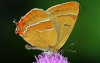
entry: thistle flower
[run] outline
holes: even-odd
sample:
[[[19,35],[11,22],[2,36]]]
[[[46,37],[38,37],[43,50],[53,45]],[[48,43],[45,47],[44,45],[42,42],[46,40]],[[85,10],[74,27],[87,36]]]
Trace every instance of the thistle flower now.
[[[47,53],[43,53],[37,56],[39,57],[37,57],[35,56],[36,60],[37,61],[32,63],[68,63],[67,59],[68,61],[68,58],[64,57],[58,53],[49,53],[45,52]]]

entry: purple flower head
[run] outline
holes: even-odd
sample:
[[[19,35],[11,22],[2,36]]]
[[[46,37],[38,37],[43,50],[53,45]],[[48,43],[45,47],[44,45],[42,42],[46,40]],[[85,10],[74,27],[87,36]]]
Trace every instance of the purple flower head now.
[[[68,61],[68,58],[64,57],[58,53],[51,53],[45,52],[47,53],[43,53],[37,56],[39,57],[36,57],[35,55],[36,61],[35,63],[68,63],[67,59]],[[33,63],[34,63],[34,62],[33,61]]]

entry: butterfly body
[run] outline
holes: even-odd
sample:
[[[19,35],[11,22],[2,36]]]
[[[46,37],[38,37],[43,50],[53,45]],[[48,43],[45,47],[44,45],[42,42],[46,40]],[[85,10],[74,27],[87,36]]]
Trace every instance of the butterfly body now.
[[[42,9],[33,9],[27,13],[24,17],[21,18],[19,22],[15,22],[16,26],[17,24],[16,33],[18,34],[26,41],[33,46],[34,46],[39,49],[45,51],[43,50],[49,51],[58,52],[63,45],[64,45],[70,34],[73,28],[78,16],[79,10],[79,4],[76,2],[69,2],[65,3],[58,5],[52,7],[45,11]]]

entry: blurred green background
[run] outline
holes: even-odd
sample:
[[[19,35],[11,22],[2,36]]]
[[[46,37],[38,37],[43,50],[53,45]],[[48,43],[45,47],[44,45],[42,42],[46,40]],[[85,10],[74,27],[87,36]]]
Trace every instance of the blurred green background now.
[[[25,49],[25,44],[27,44],[27,42],[23,40],[20,36],[15,34],[15,29],[16,27],[13,21],[15,19],[19,21],[21,17],[22,16],[23,16],[29,11],[34,8],[40,8],[45,10],[54,5],[63,3],[71,1],[71,0],[0,0],[0,33],[0,63],[32,63],[34,61],[35,61],[34,55],[37,55],[41,53],[43,51],[33,50],[29,50],[29,51]],[[77,41],[78,43],[73,46],[66,49],[71,50],[79,50],[82,52],[76,53],[69,52],[65,52],[62,54],[66,57],[68,57],[68,61],[71,63],[100,63],[100,0],[73,0],[79,2],[81,7],[80,9],[80,13],[76,24],[69,38],[66,43],[62,48],[64,48],[74,42]]]

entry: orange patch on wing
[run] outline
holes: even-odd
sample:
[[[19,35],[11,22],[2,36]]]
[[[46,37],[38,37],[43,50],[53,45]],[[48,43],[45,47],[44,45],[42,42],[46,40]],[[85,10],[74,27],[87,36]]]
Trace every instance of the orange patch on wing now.
[[[42,31],[48,29],[53,28],[53,25],[51,21],[45,21],[47,22],[42,22],[36,25],[30,26],[28,30],[32,30],[30,29],[35,30],[36,29]]]

